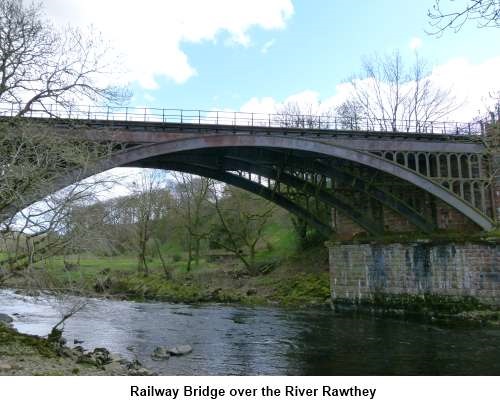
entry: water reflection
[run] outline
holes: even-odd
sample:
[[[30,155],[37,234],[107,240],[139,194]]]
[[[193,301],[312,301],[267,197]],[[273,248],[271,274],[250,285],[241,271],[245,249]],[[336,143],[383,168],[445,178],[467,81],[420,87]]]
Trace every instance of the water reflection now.
[[[195,306],[161,303],[138,303],[91,299],[87,307],[67,322],[64,334],[70,344],[76,339],[84,341],[83,346],[88,349],[103,346],[130,359],[137,358],[147,366],[161,374],[216,375],[287,375],[452,375],[457,374],[500,375],[500,329],[486,329],[440,328],[416,323],[370,318],[339,317],[326,310],[296,311],[278,309],[234,307],[213,305],[207,306]],[[37,301],[6,291],[0,291],[0,313],[17,314],[15,325],[21,331],[33,334],[46,335],[59,316],[45,301]],[[193,346],[193,352],[185,357],[173,357],[166,361],[153,361],[149,356],[157,345],[173,345],[187,343]]]

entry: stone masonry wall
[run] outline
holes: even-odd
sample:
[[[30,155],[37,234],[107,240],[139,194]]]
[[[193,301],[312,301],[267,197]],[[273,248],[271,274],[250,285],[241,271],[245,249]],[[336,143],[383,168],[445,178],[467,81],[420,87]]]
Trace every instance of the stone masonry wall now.
[[[436,204],[437,212],[436,224],[438,229],[443,230],[466,232],[476,232],[481,231],[479,227],[462,214],[445,203],[441,201],[437,200]]]
[[[354,301],[369,300],[376,294],[406,294],[415,295],[430,294],[454,296],[473,296],[485,303],[500,304],[500,246],[479,243],[469,244],[450,243],[438,245],[422,243],[396,244],[353,244],[329,243],[329,250],[332,299],[345,299]]]
[[[479,232],[480,228],[459,212],[441,201],[436,201],[436,207],[437,211],[436,216],[436,229],[443,230],[465,232]],[[349,240],[358,235],[363,235],[367,234],[365,230],[358,225],[352,220],[333,209],[332,212],[332,225],[336,232],[338,240]],[[399,232],[406,233],[418,231],[416,227],[407,219],[394,211],[384,207],[383,212],[384,231],[394,233]],[[500,197],[500,185],[498,193]]]

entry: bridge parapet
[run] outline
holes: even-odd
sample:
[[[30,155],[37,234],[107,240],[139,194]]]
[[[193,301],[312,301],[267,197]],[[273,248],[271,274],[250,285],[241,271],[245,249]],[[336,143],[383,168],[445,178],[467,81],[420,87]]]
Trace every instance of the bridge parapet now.
[[[405,134],[459,137],[461,136],[472,137],[483,136],[485,132],[484,124],[480,122],[464,122],[416,120],[394,120],[365,116],[361,117],[339,117],[331,115],[308,115],[265,113],[255,112],[241,112],[179,109],[117,106],[99,106],[75,105],[65,108],[59,105],[34,105],[23,117],[51,119],[83,120],[98,122],[102,121],[122,123],[178,124],[187,128],[191,125],[208,128],[215,126],[243,127],[256,129],[275,128],[287,128],[292,129],[348,131],[370,133],[390,133],[401,136]],[[20,107],[14,104],[0,104],[0,116],[9,117],[16,117],[21,111]]]

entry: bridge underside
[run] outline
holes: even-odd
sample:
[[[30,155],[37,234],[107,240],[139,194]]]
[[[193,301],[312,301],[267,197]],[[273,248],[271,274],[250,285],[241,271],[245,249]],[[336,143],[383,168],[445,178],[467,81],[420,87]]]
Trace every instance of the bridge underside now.
[[[389,173],[349,160],[306,151],[280,148],[246,147],[216,147],[190,150],[148,157],[126,164],[130,166],[181,171],[215,179],[262,196],[289,211],[326,236],[336,235],[341,238],[348,239],[360,234],[376,236],[391,232],[417,232],[427,234],[440,229],[475,230],[481,229],[465,216],[424,189]]]

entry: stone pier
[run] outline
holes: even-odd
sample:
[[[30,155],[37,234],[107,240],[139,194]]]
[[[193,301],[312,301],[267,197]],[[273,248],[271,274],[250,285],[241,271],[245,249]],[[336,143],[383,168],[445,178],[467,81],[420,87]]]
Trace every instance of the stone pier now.
[[[332,242],[328,243],[331,280],[331,294],[334,303],[353,304],[369,304],[384,298],[403,298],[427,296],[460,299],[471,298],[478,303],[492,305],[500,305],[500,246],[496,243],[483,242],[465,243],[440,243],[421,241],[419,242],[379,244],[374,243]]]

